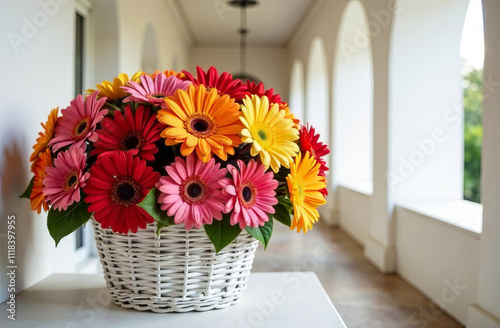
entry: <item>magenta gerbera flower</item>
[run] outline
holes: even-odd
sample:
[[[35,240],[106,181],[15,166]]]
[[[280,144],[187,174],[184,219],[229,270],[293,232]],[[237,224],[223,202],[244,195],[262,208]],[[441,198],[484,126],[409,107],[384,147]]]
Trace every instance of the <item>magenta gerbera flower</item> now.
[[[134,154],[146,160],[150,161],[154,160],[154,154],[158,152],[158,148],[154,142],[160,139],[160,132],[165,127],[156,120],[156,113],[151,114],[150,108],[140,105],[133,115],[131,108],[127,105],[123,114],[117,110],[114,111],[114,119],[108,118],[104,118],[101,130],[97,130],[99,137],[98,141],[94,143],[94,148],[89,155],[99,154],[117,150],[130,151]]]
[[[97,133],[95,132],[96,126],[104,117],[107,113],[107,110],[100,110],[108,98],[104,97],[97,100],[99,90],[87,96],[84,101],[82,96],[78,95],[70,104],[67,108],[61,110],[62,115],[58,120],[55,129],[54,137],[48,144],[52,149],[55,152],[64,147],[71,144],[70,149],[86,149],[85,140],[93,142],[97,141],[98,137]]]
[[[160,106],[164,105],[164,98],[173,95],[177,89],[185,90],[191,83],[190,81],[184,81],[175,76],[166,77],[165,73],[160,73],[153,78],[145,74],[140,76],[140,84],[132,81],[128,81],[128,86],[122,86],[121,88],[131,95],[127,97],[122,102],[127,102],[131,101],[138,102],[144,102],[149,103],[155,106]]]
[[[54,160],[54,167],[46,167],[46,175],[43,181],[44,188],[43,193],[47,202],[59,211],[64,210],[74,202],[80,202],[80,189],[85,186],[85,181],[89,178],[90,174],[83,171],[86,163],[86,153],[81,149],[72,149],[59,153]]]
[[[180,157],[176,157],[175,162],[170,165],[165,167],[168,176],[162,176],[156,186],[161,193],[158,199],[162,210],[167,212],[168,216],[174,216],[174,222],[178,224],[183,222],[188,230],[193,227],[198,228],[205,224],[211,224],[214,218],[218,220],[222,220],[222,212],[224,209],[224,203],[228,197],[223,194],[219,182],[227,173],[226,169],[220,168],[220,164],[215,164],[214,157],[205,164],[191,154],[187,156],[185,161]]]
[[[230,222],[233,226],[239,223],[241,230],[247,226],[252,227],[262,226],[269,220],[268,214],[275,214],[273,206],[278,203],[275,190],[278,185],[278,181],[273,178],[273,172],[266,172],[265,166],[251,159],[247,166],[242,160],[237,161],[239,169],[231,165],[226,166],[233,179],[225,178],[219,182],[223,188],[223,192],[231,197],[225,205],[225,212],[233,211],[231,215]]]
[[[197,78],[196,80],[190,72],[184,71],[183,72],[188,80],[192,81],[195,86],[203,85],[208,88],[217,90],[219,95],[223,95],[226,94],[237,101],[242,100],[245,96],[249,94],[246,87],[241,80],[237,79],[233,80],[232,75],[226,72],[222,73],[220,77],[215,67],[210,67],[206,73],[205,73],[201,67],[197,66]]]

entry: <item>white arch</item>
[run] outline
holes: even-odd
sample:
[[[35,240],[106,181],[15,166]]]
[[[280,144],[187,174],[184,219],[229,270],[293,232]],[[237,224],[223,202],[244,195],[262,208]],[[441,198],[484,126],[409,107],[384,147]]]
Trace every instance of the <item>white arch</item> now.
[[[328,95],[329,89],[328,85],[327,66],[326,54],[323,42],[321,38],[317,37],[312,41],[309,55],[307,69],[306,96],[306,104],[305,119],[304,121],[309,123],[316,128],[317,133],[321,134],[320,141],[325,142],[329,140],[329,125]]]
[[[350,1],[345,8],[341,21],[335,52],[333,92],[334,96],[334,134],[332,142],[334,151],[334,168],[337,182],[367,193],[372,193],[373,159],[373,64],[369,28],[364,8],[360,1]]]
[[[302,62],[300,60],[296,60],[293,65],[292,69],[290,85],[289,105],[295,117],[302,122],[304,121],[304,110],[305,112],[304,103],[304,74]]]

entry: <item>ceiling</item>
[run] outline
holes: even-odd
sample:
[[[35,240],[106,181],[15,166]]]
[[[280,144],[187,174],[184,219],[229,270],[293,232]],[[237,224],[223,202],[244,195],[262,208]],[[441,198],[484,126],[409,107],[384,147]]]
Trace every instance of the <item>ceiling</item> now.
[[[188,30],[196,45],[237,45],[239,41],[240,12],[239,8],[228,5],[226,0],[174,0],[177,7]],[[286,45],[294,32],[317,0],[260,0],[257,6],[247,8],[247,27],[249,31],[247,42],[253,45]]]

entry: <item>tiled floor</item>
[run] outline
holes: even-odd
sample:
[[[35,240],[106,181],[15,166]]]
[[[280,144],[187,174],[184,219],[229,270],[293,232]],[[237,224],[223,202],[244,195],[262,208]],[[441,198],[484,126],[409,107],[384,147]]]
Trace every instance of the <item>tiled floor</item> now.
[[[253,272],[264,271],[314,271],[318,276],[333,303],[349,328],[360,327],[364,328],[443,327],[462,327],[456,321],[438,309],[425,297],[396,275],[383,275],[363,258],[363,249],[343,232],[320,223],[316,224],[313,230],[304,235],[290,231],[283,225],[276,223],[271,241],[266,251],[260,245],[254,262]]]

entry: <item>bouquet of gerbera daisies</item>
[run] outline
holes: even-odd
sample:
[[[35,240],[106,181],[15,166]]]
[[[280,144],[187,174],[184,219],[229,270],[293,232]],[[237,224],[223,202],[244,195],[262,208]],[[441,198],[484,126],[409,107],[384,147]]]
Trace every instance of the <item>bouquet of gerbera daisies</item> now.
[[[102,227],[121,234],[134,233],[155,221],[158,232],[170,225],[181,224],[188,230],[203,227],[218,251],[235,239],[243,229],[267,246],[275,220],[299,231],[307,232],[318,219],[317,207],[325,203],[327,166],[323,158],[329,151],[312,128],[295,119],[288,106],[273,89],[265,90],[263,84],[244,83],[227,73],[218,74],[213,66],[206,72],[198,67],[197,78],[187,72],[179,73],[168,71],[149,74],[139,72],[130,78],[122,73],[112,82],[105,81],[94,90],[88,90],[86,97],[79,95],[59,114],[58,108],[52,110],[34,146],[30,159],[34,176],[23,196],[30,199],[32,209],[40,213],[42,208],[48,212],[48,228],[56,243],[93,217]]]

